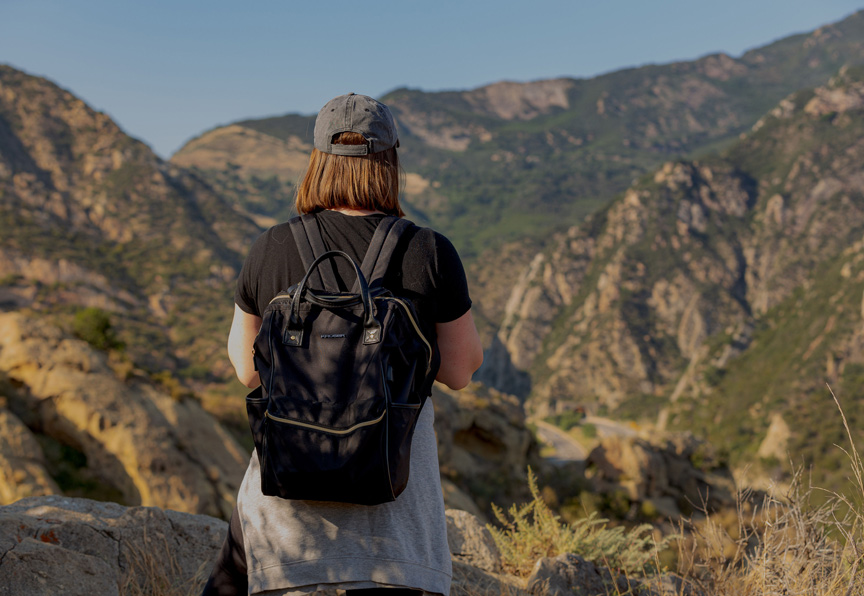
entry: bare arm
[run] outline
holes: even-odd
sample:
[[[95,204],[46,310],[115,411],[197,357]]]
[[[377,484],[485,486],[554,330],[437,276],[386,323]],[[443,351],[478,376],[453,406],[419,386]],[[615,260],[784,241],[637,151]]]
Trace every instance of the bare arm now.
[[[436,323],[436,329],[438,337],[437,341],[441,357],[441,364],[436,380],[446,385],[452,389],[461,389],[468,385],[473,374],[483,362],[483,354],[481,342],[470,310],[457,319],[446,323]]]
[[[235,304],[234,316],[229,334],[227,347],[230,360],[240,381],[248,387],[253,388],[260,384],[259,375],[254,369],[253,356],[253,349],[254,341],[261,325],[262,319],[257,316],[247,313]]]

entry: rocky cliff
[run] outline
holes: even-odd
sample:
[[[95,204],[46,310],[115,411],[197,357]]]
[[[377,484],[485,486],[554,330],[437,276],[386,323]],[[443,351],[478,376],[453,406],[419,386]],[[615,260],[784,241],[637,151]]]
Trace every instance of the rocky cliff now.
[[[47,470],[61,471],[63,456],[49,464],[31,429],[53,443],[65,446],[66,461],[80,453],[75,470],[65,469],[64,488],[74,493],[90,481],[92,495],[117,499],[129,505],[156,506],[223,517],[230,515],[249,455],[193,398],[177,398],[148,379],[134,376],[125,380],[112,368],[106,354],[90,347],[84,341],[68,337],[50,324],[15,313],[0,314],[0,373],[14,387],[5,394],[6,408],[0,410],[0,418],[11,432],[0,438],[0,454],[5,455],[0,490],[5,504],[26,496],[59,493],[61,489]]]
[[[547,250],[537,254],[512,292],[498,337],[512,363],[533,375],[532,406],[541,413],[558,411],[579,404],[650,416],[668,405],[660,423],[694,427],[739,453],[749,444],[755,452],[776,415],[784,418],[799,439],[787,445],[825,456],[826,444],[820,439],[805,449],[815,421],[800,414],[820,412],[818,426],[842,431],[822,382],[826,379],[844,390],[848,408],[857,411],[853,378],[860,378],[861,345],[859,251],[864,223],[864,180],[861,176],[864,82],[860,69],[845,69],[826,86],[788,96],[724,154],[695,161],[668,162],[582,226],[561,234]]]

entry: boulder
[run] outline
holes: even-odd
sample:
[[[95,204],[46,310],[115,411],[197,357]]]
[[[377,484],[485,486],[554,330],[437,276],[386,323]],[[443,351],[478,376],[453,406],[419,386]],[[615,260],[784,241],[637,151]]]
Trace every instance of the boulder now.
[[[0,596],[32,596],[60,594],[67,596],[90,596],[94,594],[109,596],[119,596],[118,584],[114,571],[108,563],[95,556],[84,554],[55,545],[28,537],[23,539],[11,550],[6,552],[0,564],[5,582],[0,587]]]
[[[453,576],[451,584],[450,596],[531,596],[523,589],[515,578],[508,576],[491,574],[458,560],[453,560]]]
[[[190,593],[200,591],[227,532],[227,523],[212,517],[146,507],[127,508],[116,504],[58,496],[28,498],[0,509],[0,578],[0,596],[79,595],[83,596],[128,593],[155,593],[182,588]]]
[[[27,498],[0,510],[0,596],[46,596],[60,594],[72,596],[112,596],[120,594],[200,593],[227,532],[227,522],[210,517],[148,507],[126,507],[116,504],[59,496]],[[452,596],[528,596],[516,578],[491,573],[497,554],[488,532],[474,517],[462,511],[448,511],[448,536],[459,552],[453,559],[454,574],[451,591]],[[336,591],[320,592],[316,596],[336,596]],[[467,561],[476,561],[487,569],[480,569]]]
[[[501,556],[490,531],[473,515],[465,511],[448,509],[446,513],[447,533],[448,544],[453,559],[466,563],[480,569],[494,573],[501,572]]]
[[[593,563],[577,555],[569,553],[552,558],[545,557],[537,561],[527,582],[528,591],[537,596],[591,596],[611,594],[634,594],[637,587],[636,583],[603,567],[599,567]]]

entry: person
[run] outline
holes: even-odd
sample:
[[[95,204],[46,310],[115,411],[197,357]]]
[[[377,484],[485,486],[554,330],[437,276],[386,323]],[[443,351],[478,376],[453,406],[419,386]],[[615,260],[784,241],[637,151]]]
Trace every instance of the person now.
[[[241,487],[227,537],[204,591],[204,595],[259,594],[270,596],[307,594],[326,589],[343,589],[350,595],[449,594],[451,569],[433,423],[434,414],[430,398],[421,412],[413,439],[408,486],[394,502],[371,506],[283,499],[261,495],[258,458],[253,454]],[[316,118],[312,156],[296,196],[297,213],[314,213],[328,250],[343,250],[360,263],[378,223],[386,214],[405,216],[399,203],[400,169],[397,151],[399,144],[394,118],[385,105],[364,95],[348,94],[333,99],[324,106]],[[436,341],[441,360],[436,380],[455,390],[465,387],[482,362],[482,347],[471,313],[471,303],[464,270],[456,250],[446,237],[430,229],[413,226],[401,238],[384,279],[385,287],[413,302],[425,336]],[[287,222],[271,228],[255,241],[240,273],[235,294],[235,310],[228,341],[228,353],[239,380],[252,389],[259,384],[251,350],[267,303],[279,292],[300,281],[305,272]],[[337,262],[337,277],[342,291],[348,291],[354,275],[342,258]]]

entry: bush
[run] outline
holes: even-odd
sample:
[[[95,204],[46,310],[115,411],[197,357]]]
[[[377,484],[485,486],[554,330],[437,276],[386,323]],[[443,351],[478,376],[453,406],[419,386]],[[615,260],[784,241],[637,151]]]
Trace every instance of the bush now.
[[[73,333],[79,338],[85,341],[95,348],[100,350],[119,349],[123,347],[122,343],[117,340],[116,335],[112,327],[109,314],[100,308],[90,307],[78,311],[75,315],[73,321]]]
[[[537,478],[529,467],[528,474],[528,485],[533,499],[529,503],[522,505],[512,505],[506,514],[493,504],[493,512],[503,528],[488,527],[501,553],[503,566],[510,572],[523,577],[529,575],[536,561],[544,557],[553,557],[567,553],[574,553],[598,564],[630,573],[642,573],[651,562],[656,560],[657,553],[668,544],[669,538],[657,544],[652,537],[652,526],[645,524],[637,526],[627,531],[622,527],[607,528],[608,520],[599,517],[594,513],[571,524],[562,523],[559,518],[546,504],[537,485]]]
[[[565,431],[568,431],[574,427],[580,425],[585,415],[583,412],[577,411],[570,411],[546,417],[545,421],[550,423],[560,428]]]

